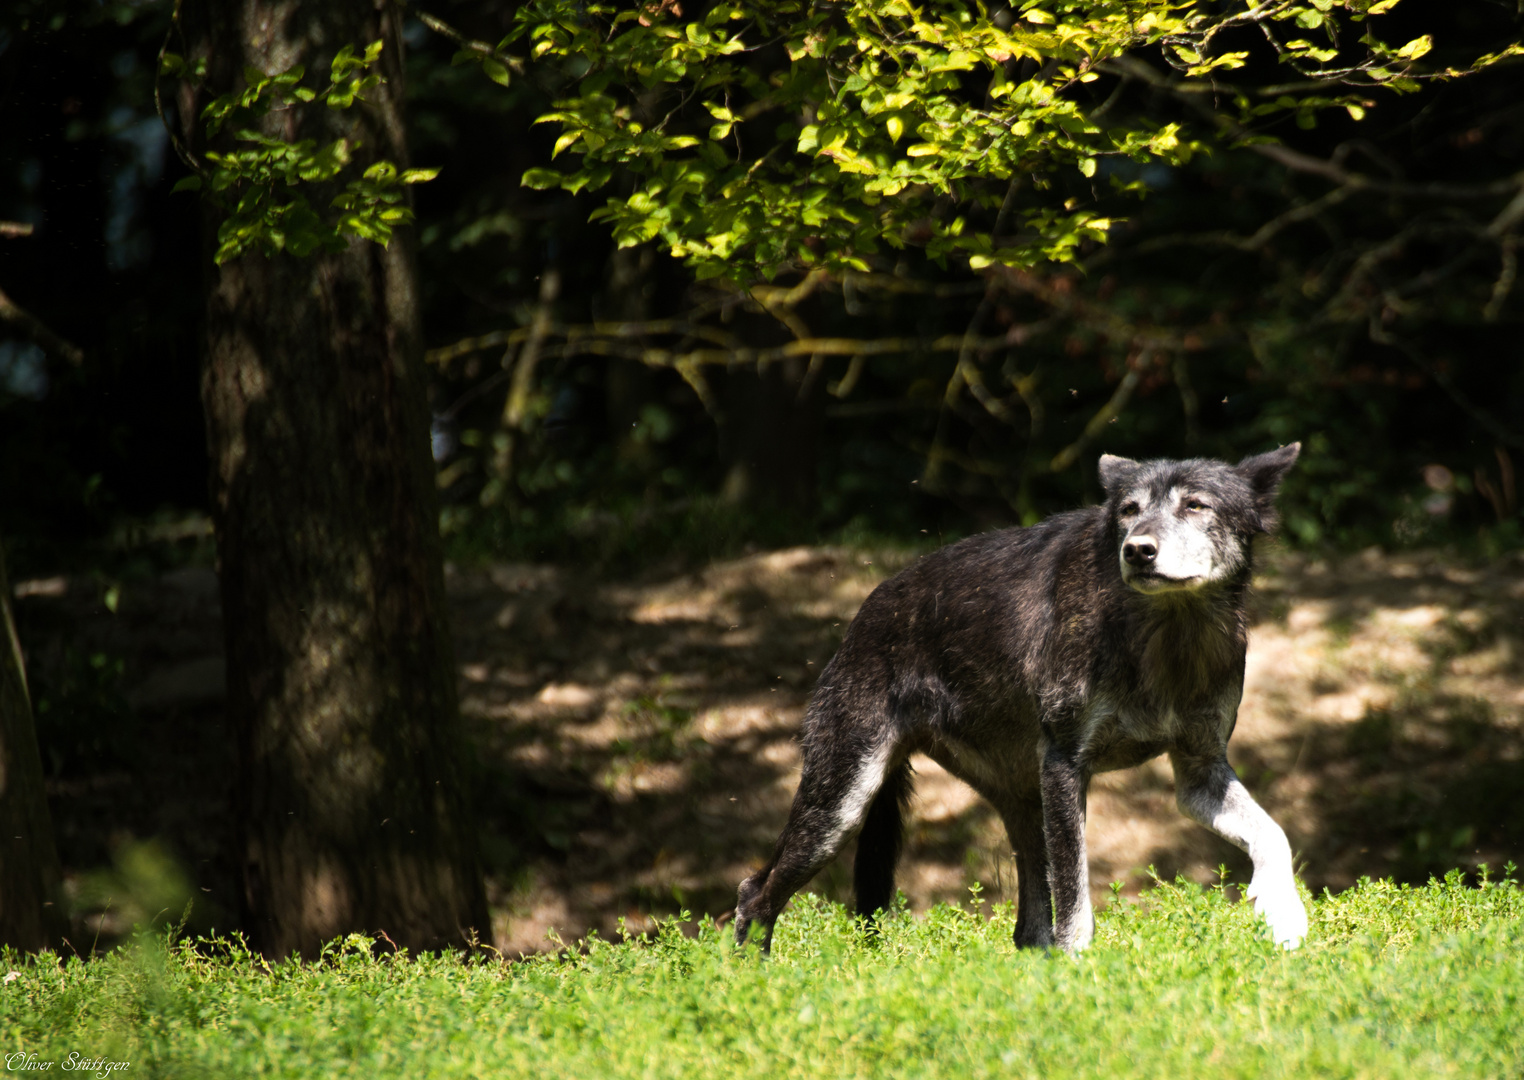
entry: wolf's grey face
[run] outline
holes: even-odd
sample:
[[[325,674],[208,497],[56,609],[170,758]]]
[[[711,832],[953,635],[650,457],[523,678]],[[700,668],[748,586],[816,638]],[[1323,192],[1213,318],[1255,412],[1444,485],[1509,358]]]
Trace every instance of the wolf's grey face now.
[[[1119,555],[1123,581],[1140,592],[1153,593],[1197,588],[1230,576],[1243,565],[1243,548],[1237,537],[1222,528],[1209,494],[1188,485],[1172,485],[1162,490],[1137,485],[1124,491],[1117,514],[1121,535]]]
[[[1108,507],[1117,537],[1119,565],[1123,581],[1137,591],[1151,594],[1198,589],[1233,578],[1247,567],[1253,534],[1268,531],[1274,526],[1273,500],[1280,481],[1297,456],[1299,443],[1248,459],[1235,466],[1203,459],[1138,462],[1105,454],[1100,461],[1100,476],[1108,494]]]

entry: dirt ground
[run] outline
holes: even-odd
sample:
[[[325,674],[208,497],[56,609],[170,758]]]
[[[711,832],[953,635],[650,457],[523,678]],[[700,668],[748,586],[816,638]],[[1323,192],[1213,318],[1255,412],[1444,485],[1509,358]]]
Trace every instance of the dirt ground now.
[[[865,595],[914,555],[802,546],[631,581],[602,580],[575,569],[511,564],[447,571],[462,704],[480,770],[483,843],[496,945],[511,956],[586,935],[647,928],[653,915],[726,912],[741,878],[764,860],[783,821],[798,777],[796,732],[810,689]],[[1453,867],[1524,860],[1524,555],[1478,567],[1430,554],[1370,553],[1328,560],[1271,551],[1258,581],[1245,696],[1230,756],[1248,786],[1287,830],[1307,884],[1339,890],[1366,875],[1420,880]],[[17,584],[19,626],[46,695],[68,707],[39,717],[56,827],[77,905],[109,936],[131,922],[131,903],[104,912],[103,893],[130,888],[137,842],[155,838],[209,918],[231,907],[232,876],[225,854],[232,753],[221,719],[222,677],[215,580],[208,569],[186,569],[120,588],[115,614],[103,608],[104,582],[60,577]],[[1212,881],[1223,863],[1234,881],[1247,882],[1248,859],[1178,814],[1166,763],[1096,778],[1087,833],[1097,901],[1118,881],[1134,893],[1156,872]],[[913,908],[965,897],[976,880],[993,899],[1014,895],[1014,863],[994,812],[932,762],[917,759],[917,794],[899,881]],[[113,718],[121,739],[78,736],[80,702]],[[811,886],[841,900],[850,895],[850,850]]]

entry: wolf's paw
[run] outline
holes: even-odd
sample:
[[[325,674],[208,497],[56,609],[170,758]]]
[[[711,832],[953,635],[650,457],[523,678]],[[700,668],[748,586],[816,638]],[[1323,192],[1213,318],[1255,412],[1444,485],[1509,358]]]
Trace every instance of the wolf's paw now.
[[[1257,876],[1250,884],[1245,897],[1253,901],[1256,912],[1263,918],[1268,927],[1272,940],[1287,950],[1298,948],[1307,935],[1308,923],[1306,911],[1296,886],[1295,879],[1289,875],[1269,882],[1262,881]]]

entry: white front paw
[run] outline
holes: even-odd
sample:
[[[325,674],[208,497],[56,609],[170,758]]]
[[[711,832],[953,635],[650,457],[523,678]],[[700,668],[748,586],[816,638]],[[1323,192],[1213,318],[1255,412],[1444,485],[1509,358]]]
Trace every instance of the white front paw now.
[[[1255,911],[1266,921],[1272,940],[1288,950],[1298,948],[1308,932],[1308,921],[1305,908],[1296,887],[1295,878],[1288,876],[1263,883],[1257,875],[1246,892],[1246,897],[1254,902]]]

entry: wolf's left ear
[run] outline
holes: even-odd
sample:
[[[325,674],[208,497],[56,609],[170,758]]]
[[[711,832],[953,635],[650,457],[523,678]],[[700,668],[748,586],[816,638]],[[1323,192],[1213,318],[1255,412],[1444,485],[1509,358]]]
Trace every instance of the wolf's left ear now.
[[[1104,489],[1110,494],[1126,486],[1133,478],[1140,466],[1139,461],[1106,454],[1100,457],[1098,465],[1099,478]]]
[[[1274,528],[1276,521],[1274,499],[1281,483],[1299,455],[1300,443],[1294,442],[1276,450],[1246,458],[1236,466],[1235,470],[1247,479],[1253,489],[1255,505],[1261,519],[1261,526],[1267,532]]]
[[[1294,442],[1276,450],[1246,458],[1236,466],[1236,470],[1248,479],[1257,496],[1274,496],[1284,477],[1299,456],[1300,442]]]

